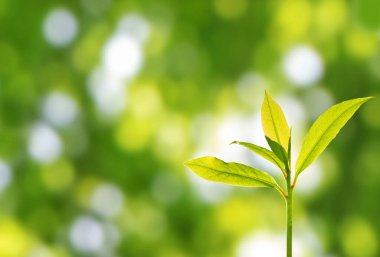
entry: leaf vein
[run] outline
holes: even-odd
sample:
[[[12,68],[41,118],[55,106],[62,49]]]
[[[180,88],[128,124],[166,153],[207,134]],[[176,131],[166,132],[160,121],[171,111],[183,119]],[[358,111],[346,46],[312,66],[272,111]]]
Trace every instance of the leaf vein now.
[[[305,163],[307,163],[311,157],[314,152],[315,152],[317,148],[322,142],[321,138],[326,135],[326,132],[333,126],[335,122],[343,116],[354,107],[356,106],[356,102],[354,105],[350,106],[343,112],[330,123],[329,125],[318,138],[317,143],[313,146],[308,155],[304,159],[302,163],[302,165],[298,166],[301,168],[299,168],[301,171]],[[333,137],[333,139],[335,138],[337,134]]]
[[[262,179],[258,178],[259,177],[255,177],[249,176],[250,175],[244,176],[239,174],[226,172],[222,170],[219,170],[214,168],[210,168],[209,166],[197,164],[190,164],[193,166],[197,166],[203,168],[209,169],[214,171],[217,172],[225,174],[229,176],[233,175],[236,176],[243,178],[247,178],[256,180],[266,185],[271,187],[278,188],[278,185],[274,184],[276,183],[271,183]],[[214,177],[218,177],[218,174],[214,174],[216,175],[210,176],[210,178]],[[243,171],[243,172],[247,174],[246,171]],[[265,174],[267,173],[262,172]]]

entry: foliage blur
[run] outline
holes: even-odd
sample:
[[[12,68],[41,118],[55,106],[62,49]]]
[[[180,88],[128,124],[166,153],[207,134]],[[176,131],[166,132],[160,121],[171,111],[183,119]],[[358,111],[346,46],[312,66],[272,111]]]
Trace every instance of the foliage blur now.
[[[238,161],[261,168],[280,178],[275,168],[238,146],[228,146],[233,139],[266,145],[260,125],[260,107],[265,88],[280,102],[293,129],[294,148],[297,153],[308,126],[330,105],[346,99],[365,96],[380,96],[380,15],[380,2],[376,0],[283,0],[223,0],[201,1],[101,0],[43,1],[0,0],[0,257],[66,257],[71,256],[128,257],[252,257],[285,256],[285,205],[275,190],[237,188],[204,181],[190,173],[182,164],[187,159],[202,155],[215,155],[227,161]],[[362,109],[316,163],[301,175],[295,197],[295,257],[372,257],[380,255],[379,185],[380,173],[380,101],[374,100]]]

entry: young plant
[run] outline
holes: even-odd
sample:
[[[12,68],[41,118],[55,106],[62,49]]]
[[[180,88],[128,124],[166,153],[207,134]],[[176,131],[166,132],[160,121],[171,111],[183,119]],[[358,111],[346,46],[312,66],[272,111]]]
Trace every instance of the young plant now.
[[[303,142],[294,170],[292,169],[291,160],[291,131],[281,108],[266,91],[261,111],[263,131],[266,139],[271,150],[250,143],[234,141],[230,144],[238,144],[247,148],[276,165],[281,171],[286,182],[286,189],[283,189],[272,176],[265,172],[243,164],[233,162],[227,163],[214,157],[207,156],[187,161],[184,164],[201,177],[207,180],[224,183],[237,186],[254,187],[269,187],[278,191],[286,202],[287,216],[286,222],[287,224],[287,257],[292,257],[292,229],[293,219],[292,215],[293,205],[293,192],[300,174],[323,152],[330,142],[334,139],[341,129],[361,106],[373,97],[360,98],[349,100],[335,105],[330,108],[317,119],[308,132]]]

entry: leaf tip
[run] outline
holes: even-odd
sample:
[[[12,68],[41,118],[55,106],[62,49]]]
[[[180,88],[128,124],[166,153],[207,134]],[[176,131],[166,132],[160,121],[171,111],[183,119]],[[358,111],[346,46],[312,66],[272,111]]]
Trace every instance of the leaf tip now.
[[[184,162],[183,161],[183,165],[187,167],[190,167],[192,163],[192,160],[188,160]]]
[[[200,162],[209,161],[215,158],[216,157],[208,156],[205,156],[201,157],[185,161],[183,164],[188,167],[191,168],[192,168],[192,166],[196,165]]]
[[[235,140],[236,141],[232,141],[229,145],[238,144],[239,142]]]
[[[265,98],[268,98],[270,95],[268,91],[268,90],[265,89],[264,94]]]

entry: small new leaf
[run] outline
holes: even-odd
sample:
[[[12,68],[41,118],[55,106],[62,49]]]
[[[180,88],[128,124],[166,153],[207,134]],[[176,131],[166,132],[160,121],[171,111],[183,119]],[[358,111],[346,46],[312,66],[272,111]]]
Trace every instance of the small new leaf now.
[[[275,155],[285,164],[289,163],[288,162],[288,154],[282,145],[281,145],[277,142],[267,137],[265,137],[268,144],[272,150]]]
[[[243,146],[254,152],[274,164],[282,170],[284,170],[284,165],[282,161],[271,151],[265,148],[251,143],[236,141],[235,141],[230,144],[238,144]]]
[[[290,136],[290,130],[284,114],[281,108],[269,94],[265,91],[265,97],[262,106],[261,114],[263,130],[266,137],[269,145],[275,154],[282,160],[286,162],[287,156],[286,151],[288,148],[288,144]]]
[[[292,148],[292,144],[291,140],[292,138],[292,129],[290,129],[290,135],[288,144],[288,148],[287,152],[288,154],[289,168],[291,165],[291,158]]]
[[[214,157],[207,156],[187,161],[185,164],[188,167],[198,175],[204,179],[216,182],[220,182],[237,186],[254,187],[269,187],[274,188],[281,193],[281,190],[279,186],[272,176],[267,173],[243,164],[233,162],[227,163],[221,160]]]
[[[305,138],[296,164],[296,177],[304,170],[323,152],[330,142],[334,139],[341,129],[355,113],[360,107],[363,104],[373,97],[367,97],[365,98],[361,98],[345,101],[335,105],[330,108],[317,119],[310,129]]]

